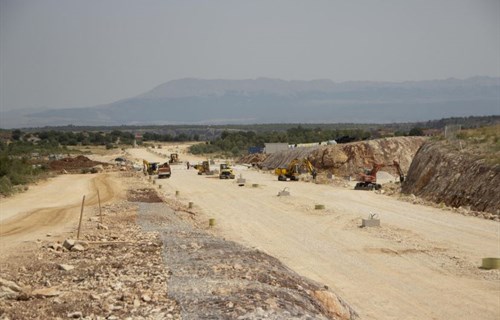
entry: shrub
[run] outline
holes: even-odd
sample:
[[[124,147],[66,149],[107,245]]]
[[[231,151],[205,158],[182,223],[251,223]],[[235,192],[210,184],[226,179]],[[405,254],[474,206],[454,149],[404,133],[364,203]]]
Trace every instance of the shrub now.
[[[12,193],[13,189],[12,183],[11,183],[10,179],[6,176],[2,176],[0,179],[0,194],[7,195]]]

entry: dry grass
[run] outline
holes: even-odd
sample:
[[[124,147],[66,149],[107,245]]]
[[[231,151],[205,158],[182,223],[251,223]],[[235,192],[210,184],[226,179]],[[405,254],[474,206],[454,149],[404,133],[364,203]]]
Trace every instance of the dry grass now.
[[[457,136],[459,146],[461,150],[483,157],[491,164],[500,164],[500,125],[496,125],[474,129],[462,130]]]

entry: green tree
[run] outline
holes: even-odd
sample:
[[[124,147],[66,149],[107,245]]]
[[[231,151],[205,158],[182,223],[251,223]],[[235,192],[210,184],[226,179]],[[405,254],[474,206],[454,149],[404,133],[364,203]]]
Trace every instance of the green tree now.
[[[422,128],[418,127],[416,127],[412,128],[409,132],[409,136],[422,136],[424,135],[423,132]]]

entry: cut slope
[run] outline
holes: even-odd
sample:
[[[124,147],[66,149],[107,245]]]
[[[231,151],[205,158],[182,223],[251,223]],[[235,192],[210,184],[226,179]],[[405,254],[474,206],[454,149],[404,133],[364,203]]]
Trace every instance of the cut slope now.
[[[407,180],[402,189],[404,193],[413,194],[438,203],[444,203],[451,207],[470,206],[472,210],[483,211],[500,214],[500,201],[498,196],[500,192],[500,164],[489,162],[482,156],[477,153],[473,154],[456,149],[445,141],[429,142],[423,145],[416,155],[408,173]]]
[[[416,152],[424,142],[426,138],[420,137],[394,137],[374,140],[326,146],[321,146],[309,148],[300,148],[284,151],[269,155],[266,159],[261,162],[260,166],[270,169],[281,167],[286,167],[289,162],[295,158],[308,158],[315,167],[321,171],[327,171],[337,175],[346,176],[356,175],[357,173],[362,172],[363,168],[371,168],[374,162],[378,163],[391,164],[394,160],[398,160],[404,172],[407,171]],[[387,167],[383,169],[396,175],[395,168],[391,167]]]

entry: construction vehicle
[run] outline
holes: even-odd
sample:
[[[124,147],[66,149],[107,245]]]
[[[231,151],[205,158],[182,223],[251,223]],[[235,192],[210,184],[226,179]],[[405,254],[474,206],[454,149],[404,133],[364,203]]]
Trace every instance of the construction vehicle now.
[[[381,189],[381,185],[377,184],[377,180],[376,176],[378,171],[383,167],[385,166],[384,164],[376,163],[374,163],[372,169],[365,169],[364,173],[359,174],[358,179],[359,182],[355,185],[355,190],[377,190]]]
[[[158,173],[158,169],[159,163],[157,162],[148,162],[147,160],[143,160],[143,173],[146,175],[154,175]]]
[[[172,153],[171,155],[170,153],[170,158],[169,163],[172,164],[179,163],[180,161],[179,162],[179,157],[177,153]]]
[[[214,172],[210,170],[210,166],[209,161],[203,161],[202,163],[196,166],[196,167],[198,170],[198,175],[206,174],[207,175],[212,175],[213,173]]]
[[[158,166],[158,179],[165,178],[170,178],[171,176],[171,170],[170,166],[168,162],[166,162]]]
[[[401,184],[405,178],[401,168],[398,161],[394,160],[392,164],[387,164],[389,165],[378,163],[374,163],[372,169],[365,169],[365,172],[360,174],[358,178],[358,182],[355,186],[355,190],[379,190],[383,187],[377,183],[377,178],[376,176],[378,171],[382,168],[388,166],[394,166],[398,172]]]
[[[219,178],[222,179],[235,179],[235,175],[232,168],[231,168],[229,164],[225,163],[221,164],[220,165],[220,169]]]
[[[278,175],[278,181],[285,181],[289,180],[294,181],[300,180],[299,179],[300,174],[307,172],[311,173],[314,180],[317,174],[316,170],[310,162],[310,161],[305,158],[301,160],[297,159],[292,160],[286,168],[275,168],[275,174]]]

